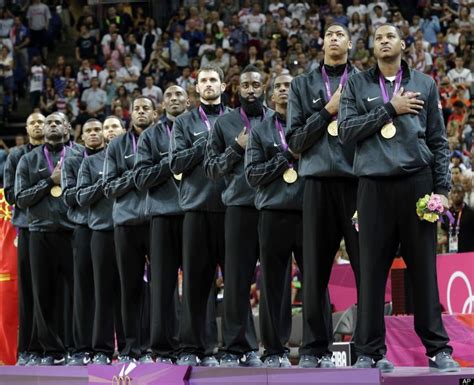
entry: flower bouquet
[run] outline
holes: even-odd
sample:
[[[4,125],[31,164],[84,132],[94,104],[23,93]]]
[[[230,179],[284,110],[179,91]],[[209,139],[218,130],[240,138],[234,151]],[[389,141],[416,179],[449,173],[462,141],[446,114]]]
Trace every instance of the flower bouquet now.
[[[437,194],[433,194],[429,195],[427,194],[418,200],[416,204],[416,212],[420,219],[421,220],[425,220],[432,223],[439,221],[443,222],[442,215],[446,214],[451,222],[452,219],[452,215],[450,211],[445,209],[442,202],[441,197]]]

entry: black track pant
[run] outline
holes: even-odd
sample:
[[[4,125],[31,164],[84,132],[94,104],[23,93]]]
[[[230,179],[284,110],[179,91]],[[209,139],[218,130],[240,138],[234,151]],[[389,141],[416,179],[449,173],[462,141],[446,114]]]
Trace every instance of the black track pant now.
[[[121,311],[121,294],[119,277],[118,273],[113,231],[93,231],[91,238],[91,251],[93,270],[95,297],[95,307],[92,340],[92,347],[94,352],[100,352],[112,357],[115,349],[115,336],[116,334],[118,345],[118,350],[121,351],[125,345],[125,340],[123,331]]]
[[[144,335],[142,328],[142,321],[144,310],[144,269],[146,260],[149,250],[149,225],[147,224],[134,226],[122,225],[116,226],[114,230],[115,248],[116,252],[121,291],[121,307],[122,319],[126,344],[124,348],[120,351],[120,355],[129,355],[135,358],[139,358],[147,350],[146,347],[149,346],[149,335]]]
[[[206,324],[211,321],[206,317],[209,294],[214,285],[217,265],[223,267],[224,251],[224,213],[190,211],[185,213],[183,224],[183,299],[181,312],[180,337],[180,348],[181,352],[197,354],[201,356],[210,353],[209,338],[206,338]]]
[[[88,226],[78,225],[74,231],[73,249],[74,261],[74,285],[73,322],[74,352],[88,352],[92,351],[92,338],[94,315],[94,285],[90,243],[91,239],[91,231]]]
[[[226,209],[225,220],[225,284],[223,330],[224,350],[230,353],[241,355],[252,350],[258,350],[258,346],[249,297],[250,289],[259,253],[258,238],[258,220],[259,214],[258,210],[252,207],[243,207],[233,206]]]
[[[439,301],[436,268],[436,224],[419,220],[415,209],[417,200],[433,191],[432,170],[426,169],[414,175],[396,178],[360,178],[357,203],[360,233],[360,289],[358,313],[358,331],[355,342],[357,355],[369,355],[377,360],[386,353],[384,314],[384,295],[387,276],[399,244],[413,287],[415,330],[425,347],[428,356],[433,356],[442,351],[452,352],[452,348],[447,345],[449,340],[441,319],[441,307]]]
[[[70,297],[66,300],[72,304],[73,273],[72,232],[30,232],[30,254],[34,307],[34,317],[37,330],[38,340],[45,355],[59,356],[66,353],[66,348],[58,333],[58,325],[64,318],[64,301],[57,302],[56,291],[62,289],[58,283],[65,282],[69,287]]]
[[[351,222],[356,209],[357,189],[357,180],[346,178],[307,178],[305,184],[303,207],[303,256],[304,270],[308,277],[303,286],[304,305],[303,310],[303,343],[299,350],[300,354],[321,356],[329,351],[328,347],[333,340],[333,332],[331,308],[328,293],[328,285],[335,257],[343,237],[355,277],[357,288],[359,280],[359,247],[358,234]]]
[[[29,250],[29,232],[27,228],[18,228],[18,242],[17,246],[18,262],[18,295],[19,317],[18,353],[23,353],[33,351],[34,347],[30,347],[33,331],[33,300],[32,283]]]
[[[153,217],[151,221],[150,246],[151,290],[151,349],[154,354],[164,357],[173,357],[179,346],[177,337],[178,327],[178,321],[176,311],[176,292],[178,273],[182,263],[182,235],[183,215]]]
[[[265,355],[283,354],[286,350],[282,343],[283,337],[286,332],[286,328],[282,321],[282,302],[285,297],[285,290],[289,290],[286,283],[290,278],[288,272],[288,265],[294,256],[301,270],[302,263],[302,216],[301,211],[279,210],[261,210],[258,227],[259,232],[261,270],[262,274],[261,289],[261,296],[259,312],[260,316],[261,339],[265,349]]]

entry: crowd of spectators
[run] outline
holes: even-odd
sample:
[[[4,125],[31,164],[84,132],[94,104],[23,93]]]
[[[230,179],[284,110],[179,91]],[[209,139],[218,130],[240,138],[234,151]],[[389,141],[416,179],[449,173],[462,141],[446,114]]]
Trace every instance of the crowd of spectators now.
[[[406,43],[404,58],[410,66],[434,78],[439,87],[441,106],[446,125],[451,155],[452,183],[464,186],[468,205],[474,204],[472,189],[472,132],[474,121],[471,105],[474,28],[474,0],[419,0],[413,3],[410,15],[387,1],[324,1],[308,2],[296,0],[239,1],[231,0],[188,0],[162,25],[158,25],[147,5],[120,3],[105,7],[101,17],[94,6],[84,5],[75,22],[67,7],[55,4],[47,5],[40,0],[34,0],[24,6],[7,6],[0,11],[0,81],[3,87],[3,112],[14,108],[16,97],[29,96],[31,110],[37,108],[46,114],[58,110],[66,113],[74,124],[78,139],[82,123],[91,117],[101,118],[108,114],[115,114],[128,123],[132,98],[142,93],[161,103],[164,88],[176,83],[188,91],[192,107],[198,102],[194,85],[199,67],[209,63],[217,64],[225,73],[226,90],[223,102],[231,107],[239,107],[238,86],[240,70],[247,64],[254,64],[264,73],[267,90],[267,104],[271,105],[271,79],[282,73],[290,73],[294,76],[309,72],[319,66],[322,60],[323,29],[328,23],[337,22],[346,25],[352,34],[353,47],[349,58],[360,71],[374,66],[372,31],[380,24],[390,21],[398,26]],[[48,46],[57,39],[70,41],[75,48],[73,57],[56,56],[54,61],[48,59]],[[440,251],[445,250],[440,236]]]

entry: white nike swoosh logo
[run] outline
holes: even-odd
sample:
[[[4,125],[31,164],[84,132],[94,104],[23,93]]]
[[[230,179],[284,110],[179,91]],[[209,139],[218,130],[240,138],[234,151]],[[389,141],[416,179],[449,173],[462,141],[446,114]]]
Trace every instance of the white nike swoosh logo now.
[[[278,144],[274,142],[273,145],[275,147],[279,147],[279,144]]]
[[[103,173],[104,172],[99,172],[99,175],[102,175]]]
[[[124,158],[127,159],[135,155],[136,154],[128,154],[130,155],[125,155]]]
[[[367,101],[370,102],[374,100],[379,98],[379,96],[371,98],[369,97],[368,96]]]
[[[208,132],[206,131],[203,131],[199,132],[193,132],[193,135],[196,136],[197,136],[203,133]]]
[[[43,169],[39,169],[38,172],[42,172],[46,170],[48,168],[41,168]]]
[[[313,99],[313,104],[315,104],[320,100],[322,99],[320,98],[316,99]]]

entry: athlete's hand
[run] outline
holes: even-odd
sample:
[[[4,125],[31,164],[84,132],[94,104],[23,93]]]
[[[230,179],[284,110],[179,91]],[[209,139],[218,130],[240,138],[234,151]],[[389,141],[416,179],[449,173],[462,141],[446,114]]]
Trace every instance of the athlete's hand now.
[[[236,139],[237,143],[244,149],[246,148],[248,142],[248,138],[249,136],[247,132],[245,126],[242,131],[241,131],[239,135]]]
[[[390,102],[396,111],[397,115],[408,114],[419,114],[419,112],[423,107],[424,101],[416,99],[421,93],[417,92],[403,93],[404,91],[403,87],[395,94],[394,94]]]
[[[335,115],[338,113],[340,100],[341,95],[342,91],[342,87],[340,84],[339,86],[335,92],[332,96],[330,100],[326,105],[325,108],[331,115]]]
[[[61,180],[61,161],[58,161],[58,163],[54,169],[51,175],[51,178],[56,185],[59,185]]]

